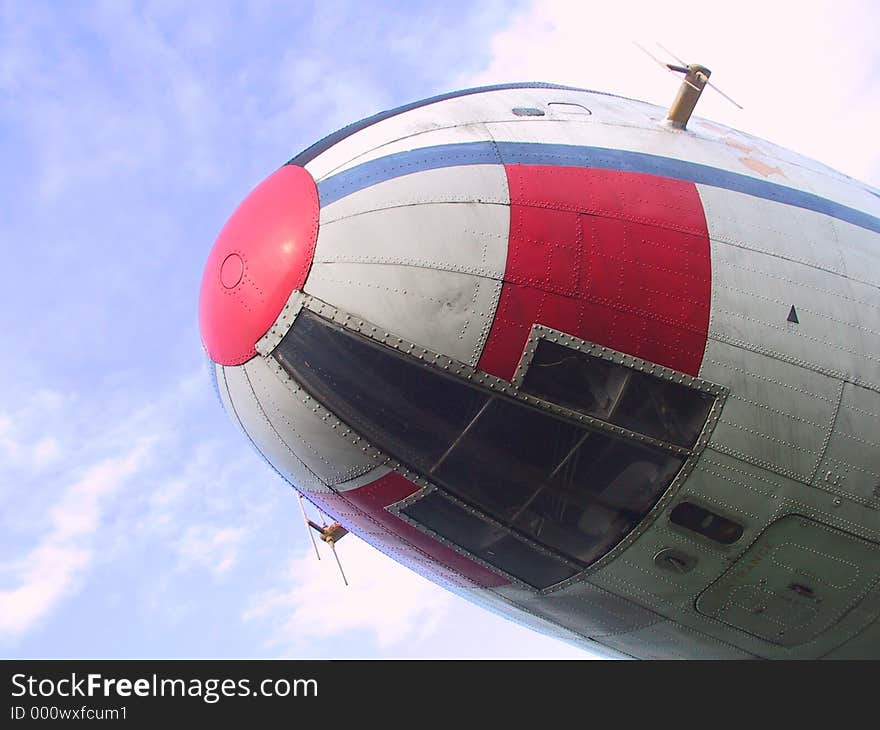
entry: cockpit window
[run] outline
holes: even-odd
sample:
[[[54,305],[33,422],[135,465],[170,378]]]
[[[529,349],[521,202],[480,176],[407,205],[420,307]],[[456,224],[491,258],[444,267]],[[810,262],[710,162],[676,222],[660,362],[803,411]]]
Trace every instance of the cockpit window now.
[[[381,448],[420,471],[431,468],[489,399],[486,393],[467,386],[450,376],[433,370],[427,380],[425,368],[413,363],[395,351],[333,324],[306,310],[298,316],[295,324],[276,351],[276,357],[283,367],[318,401]]]
[[[492,524],[484,518],[470,512],[440,492],[435,491],[401,510],[409,518],[484,561],[504,571],[537,588],[544,588],[567,579],[579,572],[579,568],[563,562],[540,551],[518,538],[516,534]]]
[[[450,450],[449,455],[426,476],[466,502],[486,512],[505,525],[568,558],[588,564],[600,557],[629,532],[651,507],[683,463],[681,457],[632,444],[602,432],[586,430],[512,400],[495,398]]]
[[[354,332],[304,309],[274,353],[288,374],[313,397],[361,435],[435,485],[437,490],[404,508],[404,515],[474,555],[534,587],[543,588],[569,577],[603,556],[644,518],[682,466],[685,457],[671,448],[663,449],[552,414],[510,396],[494,392]],[[557,346],[535,353],[551,377],[531,379],[531,393],[613,420],[616,414],[627,414],[627,422],[667,425],[667,421],[654,413],[670,400],[663,389],[650,384],[650,409],[635,404],[624,410],[634,372],[602,360],[560,368],[556,364],[572,351]]]
[[[521,389],[535,396],[654,438],[688,448],[694,445],[704,425],[714,399],[707,393],[642,372],[542,339],[538,344]]]

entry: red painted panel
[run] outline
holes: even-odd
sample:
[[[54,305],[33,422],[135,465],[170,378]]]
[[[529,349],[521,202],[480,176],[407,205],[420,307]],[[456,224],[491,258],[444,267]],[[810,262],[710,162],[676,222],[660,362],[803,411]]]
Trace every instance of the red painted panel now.
[[[640,173],[546,165],[506,165],[511,199],[510,235],[505,277],[496,314],[478,368],[509,380],[513,375],[534,322],[693,375],[699,371],[707,338],[711,290],[711,272],[708,232],[701,201],[693,183]]]
[[[257,186],[239,206],[222,229],[209,256],[203,275],[199,307],[200,328],[204,345],[211,359],[222,365],[239,365],[256,355],[255,344],[272,326],[293,290],[302,288],[311,265],[317,240],[319,203],[315,182],[304,168],[288,165],[278,170]]]
[[[419,486],[395,472],[390,473],[366,485],[341,493],[307,493],[307,498],[323,510],[332,515],[376,547],[426,575],[438,576],[450,583],[467,587],[493,587],[509,584],[508,580],[446,546],[389,512],[386,508],[419,490]]]

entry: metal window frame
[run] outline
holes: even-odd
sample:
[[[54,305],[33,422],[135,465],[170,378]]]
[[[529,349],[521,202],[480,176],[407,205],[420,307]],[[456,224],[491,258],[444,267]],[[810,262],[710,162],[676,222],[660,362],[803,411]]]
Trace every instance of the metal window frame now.
[[[688,455],[701,452],[708,443],[729,391],[726,387],[608,348],[536,323],[532,328],[525,347],[511,382],[519,391],[535,355],[539,342],[545,340],[609,362],[705,393],[713,397],[714,401],[693,447],[682,447],[620,427],[613,427],[624,434],[631,435],[637,440],[671,450],[675,453]],[[522,394],[533,402],[539,403],[554,411],[558,410],[578,413],[527,394]],[[592,421],[605,422],[598,419],[587,417]]]
[[[531,592],[541,594],[571,581],[582,573],[582,565],[553,551],[510,528],[484,512],[473,507],[441,487],[431,484],[386,508],[393,515],[462,555],[494,572],[502,575],[513,583]],[[545,588],[537,588],[518,577],[466,550],[407,515],[403,510],[435,492],[438,493],[464,511],[507,534],[512,538],[527,545],[533,550],[575,570],[574,574],[562,582],[553,584]]]
[[[581,581],[614,560],[648,529],[676,496],[689,476],[710,439],[729,393],[727,388],[564,333],[539,324],[534,324],[512,380],[507,381],[410,342],[367,321],[300,291],[296,291],[290,297],[273,325],[256,344],[256,350],[269,364],[272,370],[313,412],[370,456],[383,460],[386,466],[419,486],[419,491],[386,508],[390,513],[458,553],[496,573],[502,575],[516,585],[534,594],[547,595]],[[684,457],[682,466],[653,506],[626,536],[601,557],[569,578],[543,589],[537,588],[470,553],[408,517],[401,510],[435,491],[475,516],[507,532],[514,538],[566,565],[581,567],[578,563],[533,541],[499,522],[487,514],[470,506],[373,444],[310,395],[287,372],[272,354],[304,308],[347,329],[400,352],[448,374],[482,387],[490,392],[500,393],[567,420]],[[665,380],[703,391],[714,398],[704,425],[694,447],[690,449],[667,443],[555,404],[519,391],[541,338]]]

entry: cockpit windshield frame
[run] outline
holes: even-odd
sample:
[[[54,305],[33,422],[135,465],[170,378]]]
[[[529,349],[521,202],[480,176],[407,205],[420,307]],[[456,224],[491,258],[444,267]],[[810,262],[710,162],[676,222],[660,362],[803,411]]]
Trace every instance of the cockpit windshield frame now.
[[[355,440],[386,456],[388,465],[423,488],[406,499],[388,508],[390,512],[470,558],[506,576],[514,583],[531,591],[546,593],[561,589],[605,565],[643,533],[677,493],[709,439],[727,395],[725,388],[565,334],[541,325],[534,325],[514,379],[509,382],[409,342],[362,319],[342,311],[299,291],[292,296],[279,321],[258,344],[257,349],[269,361],[280,378],[288,382],[304,400],[351,433]],[[573,554],[570,550],[562,552],[542,542],[525,529],[515,529],[512,521],[502,519],[498,512],[475,503],[471,495],[450,488],[449,477],[442,478],[430,468],[416,463],[405,453],[392,453],[372,435],[331,410],[295,377],[296,370],[283,362],[280,345],[303,309],[327,322],[406,356],[408,363],[469,385],[485,394],[485,406],[497,401],[519,403],[528,411],[544,412],[561,424],[569,423],[581,433],[593,433],[604,443],[630,443],[632,447],[654,455],[653,460],[662,469],[662,463],[657,461],[665,452],[674,471],[645,512],[634,516],[631,523],[597,556]],[[711,401],[702,429],[689,447],[671,443],[592,416],[588,412],[532,395],[523,387],[527,372],[541,344],[545,340],[587,356],[692,390]],[[494,531],[507,531],[519,547],[529,546],[535,555],[554,555],[559,564],[577,567],[561,578],[553,577],[551,582],[515,575],[497,564],[487,561],[478,548],[465,549],[415,517],[419,513],[418,501],[441,494],[450,509],[462,509]],[[473,424],[482,416],[474,410]],[[435,460],[438,465],[443,463],[444,457]]]

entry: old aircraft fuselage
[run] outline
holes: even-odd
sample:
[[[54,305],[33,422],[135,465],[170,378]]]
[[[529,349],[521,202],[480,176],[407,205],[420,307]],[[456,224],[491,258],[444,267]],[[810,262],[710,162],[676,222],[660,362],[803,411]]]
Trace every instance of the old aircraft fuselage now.
[[[277,472],[316,506],[394,559],[459,594],[543,632],[586,647],[637,657],[749,658],[876,657],[880,649],[880,193],[814,161],[732,129],[694,118],[686,131],[666,127],[659,107],[611,95],[545,84],[518,84],[457,92],[379,114],[326,137],[272,174],[247,197],[220,233],[205,268],[200,305],[200,326],[224,407]]]

